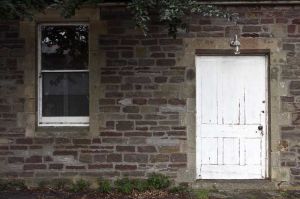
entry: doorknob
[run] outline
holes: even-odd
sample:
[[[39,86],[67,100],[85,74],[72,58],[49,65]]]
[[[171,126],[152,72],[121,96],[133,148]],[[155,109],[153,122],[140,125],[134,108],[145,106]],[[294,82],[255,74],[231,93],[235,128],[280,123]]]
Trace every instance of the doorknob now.
[[[258,127],[259,132],[260,131],[262,137],[264,135],[263,131],[263,127],[264,126],[260,125]]]

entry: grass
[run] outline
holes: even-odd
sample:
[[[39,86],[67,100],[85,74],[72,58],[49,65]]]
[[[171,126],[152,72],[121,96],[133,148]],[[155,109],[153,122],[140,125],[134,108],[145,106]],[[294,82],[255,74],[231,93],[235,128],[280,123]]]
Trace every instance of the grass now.
[[[164,189],[168,188],[171,184],[171,183],[170,179],[166,176],[162,174],[160,174],[152,173],[147,180],[147,182],[149,186],[150,187],[154,189]]]
[[[112,190],[112,186],[109,180],[105,180],[101,179],[98,181],[98,187],[99,185],[98,191],[101,193],[110,193]]]
[[[164,197],[177,199],[183,197],[183,198],[200,199],[209,199],[214,194],[227,197],[228,198],[239,198],[242,196],[246,199],[253,199],[272,196],[260,190],[253,190],[249,192],[241,193],[233,191],[230,192],[217,190],[215,186],[213,189],[192,189],[186,184],[180,184],[176,186],[170,186],[171,182],[168,177],[160,174],[152,174],[146,179],[136,179],[124,178],[116,180],[113,186],[111,181],[104,179],[99,179],[97,191],[90,189],[90,183],[82,179],[72,182],[66,179],[56,179],[40,181],[39,185],[39,189],[28,189],[27,194],[29,193],[42,194],[40,195],[55,193],[62,194],[62,196],[69,196],[73,191],[73,194],[81,196],[85,195],[87,199],[90,197],[99,196],[101,199],[107,196],[111,196],[114,198],[122,198],[126,194],[134,194],[128,197],[135,197],[139,195],[145,198],[153,198],[153,196],[157,197],[160,199],[164,199]],[[0,180],[0,192],[2,191],[7,194],[12,193],[17,193],[22,194],[27,188],[23,180]],[[294,193],[289,191],[276,191],[276,198],[292,198]],[[52,192],[47,192],[48,187]]]
[[[88,191],[90,186],[90,183],[89,182],[82,179],[80,179],[76,181],[71,184],[70,191],[73,192],[77,192],[75,193],[79,192]]]
[[[124,179],[120,179],[116,180],[114,184],[117,191],[122,193],[129,194],[133,191],[134,188],[133,181],[127,178],[122,178]]]
[[[124,178],[116,180],[114,184],[116,190],[121,193],[129,194],[134,190],[141,192],[143,192],[147,190],[155,189],[159,190],[163,189],[167,189],[171,184],[169,177],[162,174],[159,174],[153,173],[149,175],[148,179],[132,179]]]
[[[134,189],[140,192],[143,192],[150,189],[150,187],[147,181],[148,180],[140,179],[137,179],[133,180]]]
[[[179,184],[181,185],[171,187],[171,181],[169,177],[163,174],[151,173],[147,179],[136,179],[124,178],[118,179],[112,184],[110,180],[104,179],[100,179],[97,181],[98,185],[97,192],[105,194],[117,192],[125,194],[130,194],[134,191],[142,193],[148,190],[165,190],[166,193],[172,194],[176,194],[178,193],[183,194],[187,194],[191,193],[191,189],[185,184]],[[38,188],[42,190],[49,189],[60,191],[64,191],[76,193],[86,193],[93,192],[90,188],[90,183],[83,179],[79,179],[73,182],[68,179],[55,179],[49,180],[45,179],[38,182]],[[18,180],[10,181],[6,180],[0,181],[0,190],[23,190],[27,188],[24,182]],[[198,191],[194,193],[198,199],[206,199],[208,194],[203,191]]]
[[[169,190],[170,193],[189,193],[191,191],[189,187],[187,185],[183,184],[179,184],[178,186],[171,187]]]
[[[19,180],[11,180],[7,181],[3,180],[0,180],[0,191],[9,190],[14,190],[18,191],[27,189],[27,187],[24,182],[25,181]]]
[[[56,190],[62,190],[67,189],[68,185],[72,184],[71,183],[71,181],[67,179],[55,179],[53,180],[52,181],[50,187]]]
[[[286,191],[280,191],[280,195],[284,198],[288,198],[289,196],[288,192]]]
[[[195,191],[193,192],[196,199],[209,199],[209,190],[201,189],[197,190],[193,190]]]

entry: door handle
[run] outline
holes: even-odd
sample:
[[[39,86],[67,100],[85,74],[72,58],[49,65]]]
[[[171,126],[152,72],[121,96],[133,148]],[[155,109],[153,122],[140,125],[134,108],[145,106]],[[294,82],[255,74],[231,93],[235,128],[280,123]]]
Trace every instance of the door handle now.
[[[263,137],[264,134],[263,133],[263,127],[264,126],[260,125],[259,124],[258,129]]]

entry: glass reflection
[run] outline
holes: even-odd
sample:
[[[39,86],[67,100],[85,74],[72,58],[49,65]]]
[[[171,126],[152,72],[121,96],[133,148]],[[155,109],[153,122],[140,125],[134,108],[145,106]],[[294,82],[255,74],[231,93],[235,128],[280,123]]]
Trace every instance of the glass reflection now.
[[[63,25],[59,26],[43,25],[41,28],[41,58],[42,70],[74,70],[87,69],[88,65],[88,26],[84,25]]]
[[[43,74],[43,91],[42,95],[43,99],[43,108],[42,115],[50,117],[57,116],[89,116],[89,96],[88,89],[89,85],[88,80],[88,73],[82,73],[84,72],[76,73],[72,73],[47,73]]]

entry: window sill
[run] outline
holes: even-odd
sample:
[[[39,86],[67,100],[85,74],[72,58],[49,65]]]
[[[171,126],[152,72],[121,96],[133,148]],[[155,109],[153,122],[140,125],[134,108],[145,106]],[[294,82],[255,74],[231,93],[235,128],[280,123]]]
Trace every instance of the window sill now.
[[[77,127],[71,126],[60,126],[56,127],[42,126],[38,126],[37,128],[36,126],[36,131],[35,136],[40,137],[69,137],[67,138],[76,137],[85,137],[89,135],[89,127],[87,126],[75,126]]]

